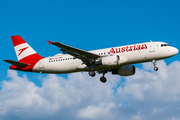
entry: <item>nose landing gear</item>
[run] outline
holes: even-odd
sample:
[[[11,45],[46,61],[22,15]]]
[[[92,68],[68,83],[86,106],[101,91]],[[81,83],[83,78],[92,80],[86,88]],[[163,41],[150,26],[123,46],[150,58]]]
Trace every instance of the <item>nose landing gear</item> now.
[[[158,71],[158,67],[156,66],[157,64],[156,65],[156,60],[152,60],[154,66],[154,70],[157,71]]]
[[[157,71],[158,71],[158,67],[154,67],[154,70]]]

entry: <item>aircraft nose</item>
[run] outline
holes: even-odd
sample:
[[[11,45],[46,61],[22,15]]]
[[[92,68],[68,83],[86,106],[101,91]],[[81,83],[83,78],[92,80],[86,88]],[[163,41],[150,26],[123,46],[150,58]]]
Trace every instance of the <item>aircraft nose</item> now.
[[[175,55],[179,52],[177,48],[175,48],[174,47],[173,52]]]

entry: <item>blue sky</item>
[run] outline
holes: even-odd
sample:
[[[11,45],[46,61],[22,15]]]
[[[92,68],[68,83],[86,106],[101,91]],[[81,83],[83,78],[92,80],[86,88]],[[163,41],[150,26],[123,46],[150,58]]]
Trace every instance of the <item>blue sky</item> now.
[[[64,1],[58,0],[49,1],[45,0],[30,1],[18,0],[14,1],[10,0],[0,2],[0,36],[1,42],[0,46],[1,50],[0,73],[0,81],[11,81],[11,78],[7,78],[9,65],[1,60],[6,59],[17,60],[11,40],[9,36],[15,35],[19,35],[41,55],[45,57],[52,56],[60,52],[58,48],[52,45],[49,46],[47,40],[56,41],[75,47],[85,50],[91,50],[110,47],[144,42],[153,41],[161,41],[166,42],[180,50],[179,44],[180,36],[180,7],[179,9],[180,1],[176,0],[172,1],[164,0],[150,0],[152,1],[136,0],[121,1],[115,0],[111,1],[97,0],[86,1],[82,0],[68,0]],[[33,81],[36,86],[42,86],[43,78],[45,78],[49,75],[42,74],[18,72],[19,76],[27,75],[29,81]],[[174,61],[179,60],[180,56],[178,53],[176,56],[165,60],[167,65]],[[66,79],[67,79],[69,75],[57,75]],[[143,65],[135,65],[141,69]]]
[[[137,43],[140,42],[146,42],[150,40],[157,41],[162,41],[167,42],[173,46],[179,48],[178,44],[180,37],[179,35],[180,31],[179,1],[144,1],[142,0],[134,1],[71,1],[66,1],[1,1],[0,7],[1,13],[0,25],[1,29],[1,40],[4,42],[1,45],[2,53],[2,59],[9,59],[16,60],[16,58],[10,37],[10,36],[15,35],[21,35],[40,55],[45,56],[52,56],[57,53],[59,53],[59,49],[54,46],[48,46],[47,41],[48,40],[56,41],[82,49],[86,50],[90,50]],[[1,61],[1,69],[0,74],[3,79],[6,75],[6,71],[9,65]],[[179,55],[178,55],[165,61],[169,62],[178,59]]]

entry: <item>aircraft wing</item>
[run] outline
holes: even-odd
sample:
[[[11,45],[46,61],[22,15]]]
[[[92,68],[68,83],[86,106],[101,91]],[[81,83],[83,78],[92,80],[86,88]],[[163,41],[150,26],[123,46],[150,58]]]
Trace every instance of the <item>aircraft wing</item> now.
[[[63,53],[64,54],[66,53],[71,55],[74,56],[74,57],[82,60],[84,64],[85,64],[89,67],[90,67],[92,63],[90,62],[94,59],[100,57],[99,55],[95,54],[82,50],[69,46],[63,44],[58,42],[54,42],[48,41],[50,46],[50,44],[52,44],[60,48],[62,49],[60,49]]]

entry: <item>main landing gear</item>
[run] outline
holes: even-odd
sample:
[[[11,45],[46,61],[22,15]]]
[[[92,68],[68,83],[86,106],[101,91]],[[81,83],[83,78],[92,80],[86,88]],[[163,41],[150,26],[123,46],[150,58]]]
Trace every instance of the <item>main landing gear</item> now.
[[[152,60],[154,66],[154,70],[157,71],[158,71],[158,67],[156,66],[157,64],[156,65],[156,60]]]
[[[105,83],[107,80],[104,75],[108,72],[103,72],[103,75],[100,79],[101,82]],[[89,71],[89,75],[92,77],[93,77],[97,74],[93,71]]]
[[[89,75],[92,77],[93,77],[97,74],[93,71],[89,71]]]
[[[107,80],[104,76],[107,72],[103,72],[103,75],[100,79],[101,82],[105,83]]]

